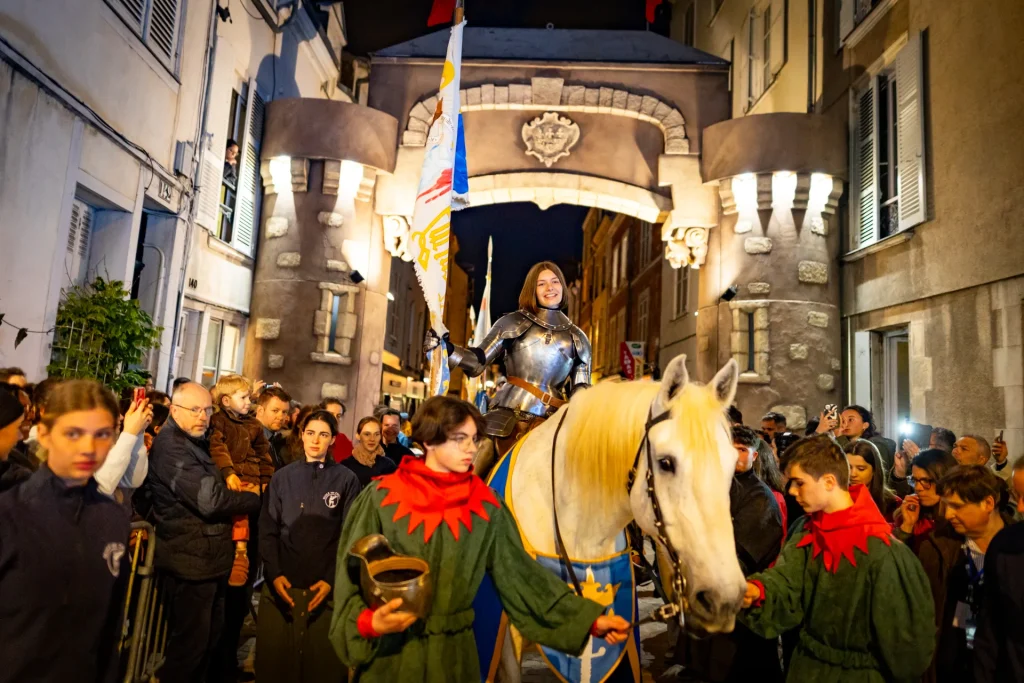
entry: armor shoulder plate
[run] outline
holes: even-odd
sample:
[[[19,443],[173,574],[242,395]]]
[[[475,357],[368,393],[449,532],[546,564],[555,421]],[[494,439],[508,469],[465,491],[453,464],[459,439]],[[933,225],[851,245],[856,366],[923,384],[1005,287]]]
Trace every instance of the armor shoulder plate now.
[[[571,332],[575,350],[578,358],[581,363],[589,366],[592,359],[592,354],[590,342],[585,333],[579,327],[572,325]]]
[[[518,338],[530,328],[534,323],[517,311],[503,316],[493,325],[492,331],[497,334],[498,338],[505,340]]]

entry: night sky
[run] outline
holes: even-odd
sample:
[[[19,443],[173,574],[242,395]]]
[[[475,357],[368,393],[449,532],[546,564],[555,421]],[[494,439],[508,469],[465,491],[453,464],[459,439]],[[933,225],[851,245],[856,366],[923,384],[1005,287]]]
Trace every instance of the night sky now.
[[[544,28],[549,22],[556,28],[593,29],[645,30],[647,26],[645,16],[645,0],[465,0],[466,20],[472,26],[516,28]],[[348,43],[346,51],[361,56],[443,28],[439,26],[426,27],[433,0],[346,0],[344,4]],[[658,16],[668,11],[669,4],[664,2]]]
[[[543,212],[533,203],[514,203],[471,208],[453,213],[452,228],[458,240],[460,250],[455,261],[468,271],[475,280],[473,305],[478,311],[485,284],[488,236],[494,236],[492,269],[492,322],[502,314],[516,310],[519,292],[529,268],[540,260],[552,260],[562,268],[567,279],[572,281],[582,257],[582,224],[589,207],[556,205]]]

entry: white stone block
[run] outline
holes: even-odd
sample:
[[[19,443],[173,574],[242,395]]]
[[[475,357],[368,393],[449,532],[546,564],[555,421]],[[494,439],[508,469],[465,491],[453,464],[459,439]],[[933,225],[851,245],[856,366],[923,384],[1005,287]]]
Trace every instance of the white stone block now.
[[[798,265],[798,278],[800,282],[811,284],[828,284],[828,265],[824,263],[812,261],[800,261]]]
[[[320,212],[318,215],[318,222],[326,228],[336,228],[342,226],[345,217],[340,213],[334,212]]]
[[[832,391],[835,386],[835,379],[833,375],[829,374],[819,374],[816,383],[818,388],[823,391]]]
[[[671,109],[667,116],[661,121],[664,127],[668,128],[676,126],[684,126],[685,122],[680,112],[676,109]]]
[[[493,105],[495,102],[495,88],[494,84],[485,84],[480,87],[481,93],[481,103],[485,108],[489,105]]]
[[[752,295],[767,295],[770,293],[771,287],[770,283],[760,282],[750,282],[747,286],[748,293]]]
[[[630,93],[628,96],[626,109],[633,112],[639,113],[643,102],[643,97],[639,95]]]
[[[323,383],[321,389],[321,399],[332,398],[342,400],[347,400],[347,386],[343,384],[327,383]]]
[[[346,313],[338,316],[336,332],[336,337],[341,338],[354,338],[357,330],[357,316],[353,313]]]
[[[313,334],[317,336],[327,335],[329,333],[331,317],[331,310],[316,310],[314,313],[314,317]]]
[[[831,366],[832,370],[837,372],[842,370],[842,361],[838,358],[831,358]]]
[[[407,130],[403,134],[402,143],[404,146],[419,147],[425,146],[427,134],[423,132]]]
[[[614,88],[601,87],[599,90],[598,106],[603,109],[611,109],[613,105]]]
[[[747,237],[744,242],[744,249],[746,253],[753,255],[770,253],[772,249],[772,240],[767,237]]]
[[[348,265],[345,261],[328,259],[326,262],[326,270],[333,272],[348,272],[349,270]]]
[[[267,219],[266,223],[267,237],[268,239],[281,237],[287,234],[289,230],[290,224],[289,220],[287,218],[279,216],[274,216]]]
[[[501,105],[507,105],[509,101],[509,90],[508,86],[496,86],[494,92],[494,102],[496,106]]]
[[[827,313],[814,311],[810,311],[807,315],[808,325],[819,328],[827,328],[829,324],[829,317]]]
[[[509,103],[521,105],[531,103],[531,87],[526,85],[518,84],[512,84],[508,86],[509,90]]]
[[[789,348],[789,358],[795,360],[806,360],[809,354],[809,350],[807,344],[797,343],[795,344],[791,344]]]
[[[563,87],[561,104],[571,106],[582,106],[584,103],[586,87],[581,85],[572,85]]]
[[[559,105],[561,102],[564,78],[539,77],[535,77],[531,79],[532,104],[546,106]]]
[[[418,120],[429,123],[433,116],[433,110],[428,110],[422,101],[414,106],[410,112],[410,118],[413,120]]]
[[[270,369],[280,369],[284,367],[284,355],[271,354],[268,356],[267,367]]]
[[[283,252],[278,255],[276,261],[276,265],[281,268],[296,268],[300,266],[301,262],[301,254],[298,252]]]
[[[653,113],[654,118],[663,123],[666,119],[674,110],[663,102],[659,102]]]
[[[256,339],[265,340],[272,340],[280,337],[281,321],[280,319],[261,318],[256,320],[256,326],[255,335]]]
[[[794,405],[777,405],[769,409],[773,412],[778,412],[786,417],[787,427],[790,431],[794,431],[805,428],[807,423],[807,414],[804,406]]]
[[[628,91],[620,90],[615,90],[612,99],[612,109],[622,110],[626,109],[629,95]]]
[[[640,114],[650,117],[653,117],[655,110],[660,102],[656,98],[644,95],[642,99],[641,105],[639,110]]]

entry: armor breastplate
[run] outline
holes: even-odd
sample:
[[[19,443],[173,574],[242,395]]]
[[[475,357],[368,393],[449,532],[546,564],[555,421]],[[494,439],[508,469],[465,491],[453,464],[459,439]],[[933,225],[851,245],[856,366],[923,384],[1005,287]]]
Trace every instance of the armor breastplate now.
[[[505,366],[508,375],[518,377],[532,384],[542,391],[565,400],[564,385],[573,368],[576,356],[573,337],[569,326],[564,329],[549,329],[535,323],[518,338],[506,343]],[[545,416],[554,411],[526,390],[508,384],[495,397],[494,406],[508,408],[541,416]]]

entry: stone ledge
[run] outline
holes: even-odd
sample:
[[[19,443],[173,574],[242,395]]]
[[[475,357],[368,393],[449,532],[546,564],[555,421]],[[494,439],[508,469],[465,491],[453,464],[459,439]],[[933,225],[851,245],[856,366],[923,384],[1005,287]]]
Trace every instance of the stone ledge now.
[[[326,270],[334,272],[348,272],[349,270],[347,263],[343,261],[337,260],[328,259],[326,262]]]
[[[340,354],[332,353],[323,353],[311,352],[310,357],[311,361],[316,363],[348,366],[352,364],[353,360],[350,356],[344,356]]]
[[[754,373],[741,373],[738,380],[739,384],[770,384],[771,379],[770,375],[765,375]]]

